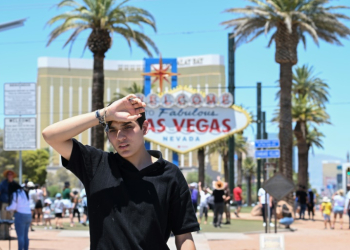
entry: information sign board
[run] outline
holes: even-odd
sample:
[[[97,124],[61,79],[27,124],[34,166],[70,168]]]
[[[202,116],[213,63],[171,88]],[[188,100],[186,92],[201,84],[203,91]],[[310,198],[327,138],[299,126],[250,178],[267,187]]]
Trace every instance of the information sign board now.
[[[4,129],[4,150],[7,151],[32,150],[36,150],[36,118],[5,118]]]
[[[279,140],[256,140],[255,143],[255,148],[276,148],[280,146],[280,144]]]
[[[281,200],[283,198],[295,189],[295,186],[293,182],[289,180],[281,174],[280,173],[276,173],[276,174],[265,182],[263,186],[262,186],[264,190],[277,200]]]
[[[280,158],[280,150],[278,149],[274,150],[256,150],[255,153],[255,158]]]
[[[4,105],[5,115],[36,115],[36,83],[4,83]]]
[[[285,250],[284,237],[284,235],[280,234],[260,234],[260,250]]]

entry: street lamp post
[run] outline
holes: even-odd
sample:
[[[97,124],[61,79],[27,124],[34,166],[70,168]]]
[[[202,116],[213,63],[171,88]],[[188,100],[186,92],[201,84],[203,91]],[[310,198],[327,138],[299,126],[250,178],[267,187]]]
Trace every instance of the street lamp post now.
[[[0,24],[0,32],[3,31],[19,27],[24,26],[24,22],[28,19],[26,18],[24,19],[22,19],[18,20],[5,23]]]

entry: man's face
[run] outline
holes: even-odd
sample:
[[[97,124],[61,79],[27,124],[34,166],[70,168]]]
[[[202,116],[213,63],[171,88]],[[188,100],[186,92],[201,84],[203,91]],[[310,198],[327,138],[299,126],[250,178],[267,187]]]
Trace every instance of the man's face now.
[[[110,142],[114,148],[122,157],[127,159],[135,156],[140,149],[144,146],[144,140],[143,136],[147,133],[148,123],[149,122],[145,121],[141,129],[139,125],[136,121],[123,123],[113,121],[107,133]]]
[[[8,182],[12,182],[14,178],[14,176],[12,172],[8,172],[7,177]]]

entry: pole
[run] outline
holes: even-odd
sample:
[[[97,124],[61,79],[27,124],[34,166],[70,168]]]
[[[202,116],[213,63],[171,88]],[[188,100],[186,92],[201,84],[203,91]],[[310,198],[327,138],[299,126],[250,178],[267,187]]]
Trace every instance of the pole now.
[[[233,103],[235,103],[235,81],[234,76],[235,78],[234,57],[235,53],[234,49],[235,43],[233,36],[233,33],[229,33],[228,36],[228,55],[229,53],[228,60],[228,88],[233,97]],[[229,160],[228,164],[229,170],[229,183],[230,191],[231,193],[235,185],[235,181],[234,176],[235,178],[234,167],[234,150],[235,152],[234,143],[234,136],[229,137],[229,155],[228,153]]]
[[[255,139],[261,139],[261,118],[261,82],[258,82],[257,85],[257,138]],[[258,192],[258,191],[261,187],[261,159],[258,159],[257,162],[257,194]],[[257,196],[258,198],[258,195]]]
[[[22,182],[22,152],[20,149],[19,154],[19,183],[21,186]]]

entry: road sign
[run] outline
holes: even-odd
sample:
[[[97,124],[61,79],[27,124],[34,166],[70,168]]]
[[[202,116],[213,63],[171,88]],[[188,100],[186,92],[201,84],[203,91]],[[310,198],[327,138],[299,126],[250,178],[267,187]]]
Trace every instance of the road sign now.
[[[280,150],[278,149],[274,150],[256,150],[255,153],[255,158],[280,158]]]
[[[294,183],[290,180],[289,180],[281,174],[280,173],[276,173],[276,174],[264,183],[263,188],[264,190],[277,200],[280,200],[291,192],[295,189],[295,187]]]
[[[7,151],[30,150],[36,150],[36,118],[5,118],[4,135],[4,150]]]
[[[255,148],[276,148],[280,146],[280,144],[279,140],[256,140],[255,143]]]
[[[36,115],[36,83],[4,83],[4,103],[5,115]]]

